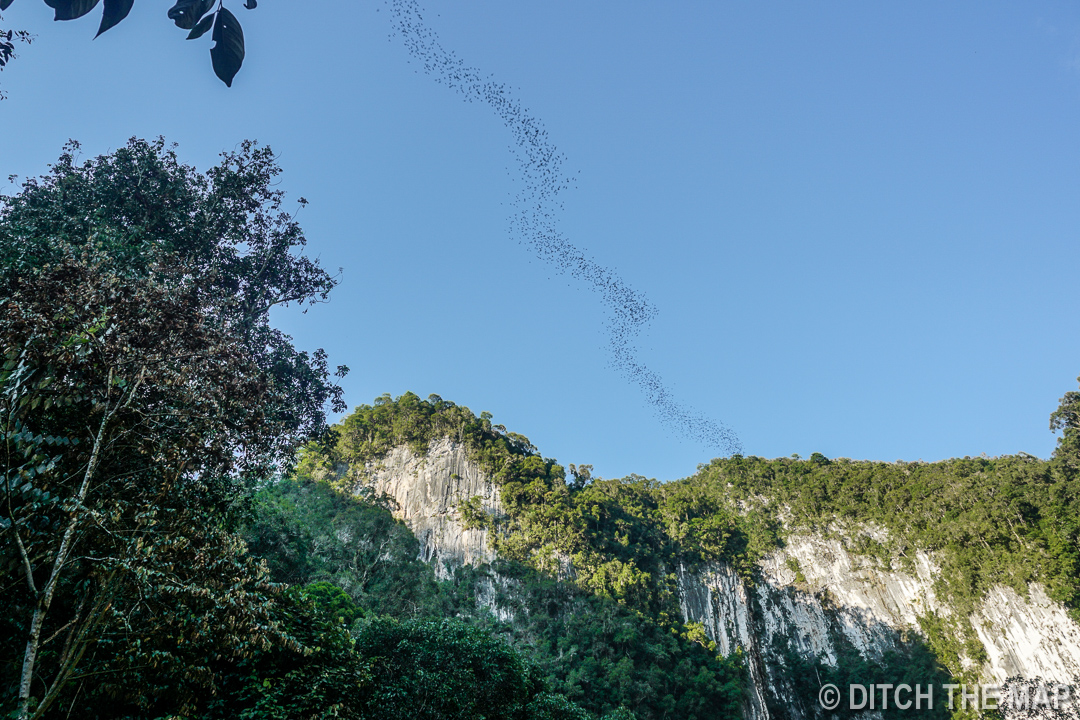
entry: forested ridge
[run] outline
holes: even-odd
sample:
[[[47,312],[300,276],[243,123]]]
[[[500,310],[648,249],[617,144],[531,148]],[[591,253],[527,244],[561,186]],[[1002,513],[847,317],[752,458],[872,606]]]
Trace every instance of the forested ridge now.
[[[72,144],[46,174],[0,200],[0,420],[3,434],[0,514],[0,714],[13,718],[372,718],[654,719],[738,717],[748,692],[746,657],[721,657],[701,626],[681,621],[675,570],[729,562],[748,585],[759,581],[758,562],[797,531],[833,534],[884,565],[904,565],[916,550],[932,551],[941,566],[940,591],[958,611],[973,608],[990,586],[1041,583],[1075,614],[1080,610],[1080,392],[1068,392],[1050,422],[1063,436],[1051,460],[1019,456],[912,463],[737,456],[713,461],[681,481],[594,478],[589,465],[563,466],[491,418],[435,396],[382,396],[330,427],[325,413],[345,410],[338,377],[321,350],[301,351],[269,321],[274,306],[325,302],[337,280],[302,252],[307,240],[275,183],[279,170],[269,149],[247,142],[204,174],[184,165],[163,141],[135,141],[109,155],[80,162]],[[422,454],[444,437],[459,443],[500,491],[501,511],[491,515],[473,498],[457,508],[467,525],[488,527],[499,559],[493,566],[448,568],[444,578],[418,559],[419,543],[383,498],[362,493],[364,473],[397,446]],[[927,615],[922,633],[875,663],[844,647],[836,667],[810,663],[792,654],[785,662],[799,692],[815,696],[818,684],[890,676],[938,683],[980,648],[944,619]],[[884,546],[856,530],[862,524],[887,530]]]
[[[719,559],[734,564],[751,583],[757,561],[793,531],[839,534],[852,540],[858,553],[905,565],[916,550],[932,551],[942,565],[941,588],[961,610],[969,610],[992,585],[1005,584],[1024,594],[1030,581],[1045,584],[1051,597],[1080,612],[1080,501],[1077,392],[1069,392],[1051,418],[1052,427],[1065,430],[1053,458],[1044,461],[1029,455],[952,459],[934,463],[857,461],[814,454],[809,458],[724,457],[700,466],[692,477],[663,483],[637,476],[608,480],[591,477],[591,466],[566,468],[540,455],[528,439],[437,396],[424,400],[409,392],[394,400],[387,395],[357,409],[337,426],[332,446],[309,445],[301,455],[298,475],[354,487],[365,466],[376,462],[392,447],[406,445],[421,455],[432,440],[448,437],[462,443],[501,491],[505,517],[487,517],[468,501],[460,508],[470,523],[493,526],[499,554],[550,573],[556,554],[570,554],[583,587],[652,613],[663,612],[668,602],[659,568]],[[888,545],[850,531],[864,524],[886,529]]]
[[[1030,582],[1038,582],[1075,617],[1080,617],[1080,482],[1077,477],[1080,392],[1067,392],[1051,418],[1051,429],[1063,430],[1055,455],[1047,461],[1027,455],[954,459],[933,463],[890,463],[827,458],[817,452],[809,458],[724,457],[701,466],[692,477],[665,483],[636,476],[619,479],[592,478],[590,466],[564,466],[540,455],[528,439],[435,395],[424,400],[409,392],[395,399],[387,395],[357,409],[336,427],[331,443],[304,448],[297,476],[345,487],[361,487],[361,475],[391,448],[404,445],[421,455],[433,440],[448,437],[460,443],[500,489],[503,514],[485,514],[477,497],[458,506],[467,524],[487,527],[499,556],[552,578],[568,559],[578,588],[618,603],[708,646],[701,629],[679,623],[675,567],[694,568],[711,561],[730,562],[751,585],[757,580],[758,562],[793,533],[812,533],[839,538],[851,552],[868,557],[884,568],[911,569],[916,552],[930,552],[939,566],[935,590],[954,612],[951,618],[927,612],[920,618],[923,640],[936,659],[928,665],[922,650],[914,647],[896,668],[922,665],[925,673],[945,671],[968,678],[962,656],[982,662],[986,653],[968,623],[956,621],[975,611],[990,588],[1003,584],[1026,596]],[[886,542],[875,539],[865,528],[885,530]],[[847,666],[860,665],[856,653]]]

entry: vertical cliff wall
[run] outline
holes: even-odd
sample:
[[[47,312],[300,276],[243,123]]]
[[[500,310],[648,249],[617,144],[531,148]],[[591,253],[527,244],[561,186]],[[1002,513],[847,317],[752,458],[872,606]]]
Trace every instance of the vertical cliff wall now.
[[[380,461],[366,467],[359,475],[359,484],[379,495],[385,495],[392,500],[394,516],[405,522],[420,541],[422,560],[434,563],[440,576],[444,576],[446,565],[477,564],[494,560],[495,556],[490,547],[487,530],[465,528],[455,507],[465,499],[480,497],[485,512],[495,513],[499,511],[499,489],[484,478],[478,466],[468,458],[465,447],[446,439],[431,444],[427,455],[416,455],[404,446],[396,448]]]
[[[903,569],[884,567],[871,558],[855,554],[839,539],[807,534],[790,534],[785,545],[762,560],[756,583],[746,584],[727,563],[711,563],[694,568],[676,567],[680,605],[684,621],[700,623],[724,655],[739,651],[745,655],[752,685],[746,711],[752,720],[780,717],[798,719],[811,715],[818,697],[798,698],[785,671],[785,656],[792,655],[835,667],[843,646],[854,647],[862,657],[877,661],[899,644],[904,633],[918,629],[919,617],[931,612],[950,619],[953,611],[934,594],[934,580],[940,572],[931,554],[917,551]],[[443,576],[446,565],[477,564],[495,560],[486,530],[466,530],[455,508],[462,501],[478,496],[485,511],[500,514],[499,491],[468,458],[465,448],[446,439],[431,444],[428,454],[419,457],[402,446],[362,472],[360,484],[393,500],[396,516],[404,520],[420,541],[422,559],[435,563]],[[1080,626],[1035,583],[1024,598],[1009,588],[994,588],[976,612],[959,622],[969,623],[986,650],[986,661],[979,665],[969,658],[965,661],[984,682],[1002,682],[1012,677],[1039,678],[1048,683],[1074,683],[1080,676]],[[867,534],[879,541],[885,539],[880,529],[861,527],[848,532]]]
[[[954,614],[934,593],[934,580],[939,571],[931,555],[919,551],[907,571],[881,567],[872,559],[851,553],[840,540],[810,535],[790,536],[784,548],[771,554],[761,563],[759,581],[752,587],[744,586],[728,565],[712,564],[691,573],[678,573],[682,610],[685,620],[702,623],[724,652],[740,647],[746,653],[755,689],[754,716],[769,717],[766,705],[786,704],[789,716],[804,717],[818,698],[796,698],[783,670],[785,650],[828,665],[836,665],[840,643],[849,643],[865,658],[877,661],[899,646],[903,633],[919,630],[918,617],[930,612],[949,618]],[[1031,584],[1027,598],[1008,588],[996,587],[965,622],[970,624],[987,652],[982,665],[961,656],[961,660],[985,683],[1003,683],[1010,678],[1037,678],[1046,683],[1075,683],[1080,676],[1080,628],[1061,604],[1050,599],[1041,585]]]
[[[953,615],[949,607],[934,593],[933,584],[940,571],[930,554],[917,551],[909,572],[880,567],[873,559],[849,553],[839,540],[804,535],[789,538],[786,547],[762,563],[769,587],[778,590],[796,585],[787,559],[794,559],[806,578],[806,594],[814,598],[827,594],[834,605],[848,618],[843,631],[859,650],[871,653],[880,646],[871,630],[883,626],[903,631],[918,628],[917,617],[931,611],[945,617]],[[1080,677],[1080,625],[1070,619],[1064,606],[1050,599],[1041,585],[1032,582],[1025,598],[1009,587],[994,587],[983,600],[981,606],[963,621],[969,623],[985,649],[988,660],[977,668],[980,677],[989,682],[1003,682],[1010,677],[1042,678],[1048,682],[1069,683]]]

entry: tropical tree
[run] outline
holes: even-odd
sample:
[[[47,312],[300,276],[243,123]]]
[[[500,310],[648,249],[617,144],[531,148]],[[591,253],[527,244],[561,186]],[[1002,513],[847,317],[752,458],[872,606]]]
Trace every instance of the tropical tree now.
[[[1055,457],[1075,468],[1080,465],[1080,391],[1069,391],[1061,398],[1059,406],[1050,416],[1050,430],[1055,431],[1061,431],[1062,435],[1058,441],[1058,445],[1055,451]]]
[[[180,163],[174,150],[161,139],[151,142],[134,139],[114,153],[77,164],[78,144],[71,141],[46,177],[26,180],[19,194],[0,198],[0,297],[10,296],[14,283],[75,253],[92,251],[112,260],[109,270],[130,277],[152,277],[162,269],[189,282],[205,320],[238,343],[266,390],[262,408],[268,425],[245,439],[243,456],[247,470],[267,472],[278,462],[290,462],[298,443],[326,432],[325,408],[329,405],[336,413],[344,409],[340,387],[329,381],[324,351],[309,353],[297,351],[288,336],[269,325],[269,313],[272,307],[325,302],[337,281],[302,251],[307,241],[293,214],[283,211],[284,192],[274,187],[280,170],[270,149],[245,140],[239,151],[223,153],[221,163],[204,174]]]
[[[365,699],[365,717],[377,717],[381,720],[438,720],[442,718],[487,718],[491,720],[587,720],[589,715],[564,697],[546,692],[539,677],[522,656],[504,642],[458,620],[442,620],[402,622],[389,618],[367,620],[358,634],[357,647],[364,656],[370,658],[374,680]]]
[[[305,603],[286,599],[233,533],[254,485],[288,469],[298,444],[326,431],[325,404],[342,410],[341,389],[329,381],[324,353],[298,353],[287,336],[269,327],[268,310],[276,304],[324,299],[335,282],[316,264],[294,251],[305,241],[292,217],[280,211],[282,195],[269,185],[278,171],[269,152],[247,143],[204,176],[178,163],[165,144],[134,141],[116,153],[77,166],[69,151],[42,180],[30,180],[17,196],[0,199],[0,341],[4,356],[0,377],[1,487],[0,578],[5,605],[0,682],[7,684],[17,718],[42,717],[57,700],[89,703],[85,717],[104,696],[136,708],[214,714],[200,700],[232,686],[231,698],[257,696],[237,690],[275,675],[281,664],[237,676],[240,667],[266,665],[270,649],[302,670],[324,661],[293,632]],[[317,647],[345,647],[347,643],[316,632]]]

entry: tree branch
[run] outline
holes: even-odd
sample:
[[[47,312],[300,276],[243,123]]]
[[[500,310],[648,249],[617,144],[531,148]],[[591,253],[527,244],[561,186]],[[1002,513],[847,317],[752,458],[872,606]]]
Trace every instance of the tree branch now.
[[[20,686],[17,716],[18,720],[28,720],[31,685],[45,617],[48,613],[59,578],[72,548],[75,532],[82,515],[75,509],[84,505],[85,497],[100,460],[101,449],[105,443],[108,426],[120,406],[114,405],[110,410],[107,405],[94,441],[94,445],[82,481],[74,499],[75,506],[56,555],[50,576],[43,590],[38,597],[38,602],[31,622],[30,633],[25,651]],[[113,372],[110,368],[105,391],[112,387]],[[126,407],[138,386],[138,382],[130,391]]]

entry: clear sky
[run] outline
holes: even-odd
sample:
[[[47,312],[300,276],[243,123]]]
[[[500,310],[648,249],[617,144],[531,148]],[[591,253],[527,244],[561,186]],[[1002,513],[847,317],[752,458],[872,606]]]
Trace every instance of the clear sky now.
[[[799,453],[893,461],[1025,451],[1046,458],[1055,446],[1047,418],[1080,372],[1080,6],[1069,2],[834,3],[473,1],[424,0],[424,21],[446,50],[506,86],[545,130],[575,182],[561,197],[557,228],[568,240],[647,299],[659,312],[637,340],[639,361],[660,375],[679,406],[723,424],[739,437],[745,453],[771,457]],[[286,192],[312,202],[300,215],[313,255],[343,273],[331,302],[302,315],[286,311],[276,317],[302,348],[322,347],[353,370],[343,383],[350,406],[410,390],[484,410],[564,463],[592,463],[601,476],[682,477],[721,452],[660,418],[645,394],[611,365],[605,305],[588,284],[545,263],[511,231],[514,195],[522,186],[510,129],[485,102],[471,102],[428,77],[393,28],[393,6],[382,1],[265,0],[252,12],[229,0],[246,33],[248,58],[230,90],[213,77],[208,36],[189,43],[164,15],[169,3],[139,0],[128,19],[93,42],[99,10],[77,22],[55,23],[41,0],[15,0],[3,23],[39,36],[0,76],[0,191],[13,192],[8,174],[40,175],[70,137],[90,156],[117,148],[133,135],[176,141],[182,159],[204,170],[245,138],[257,138],[278,152]]]

